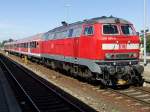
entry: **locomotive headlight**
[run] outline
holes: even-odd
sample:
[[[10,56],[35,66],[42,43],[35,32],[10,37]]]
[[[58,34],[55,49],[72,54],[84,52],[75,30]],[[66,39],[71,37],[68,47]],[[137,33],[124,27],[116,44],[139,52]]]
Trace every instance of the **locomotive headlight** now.
[[[106,59],[111,59],[111,54],[107,54],[109,53],[105,54]]]
[[[112,54],[108,53],[106,54],[105,55],[106,59],[114,59],[115,58],[115,54]]]
[[[138,57],[138,54],[137,53],[133,53],[133,57],[136,58]]]
[[[130,53],[129,56],[129,58],[137,58],[138,56],[138,54],[136,53]]]

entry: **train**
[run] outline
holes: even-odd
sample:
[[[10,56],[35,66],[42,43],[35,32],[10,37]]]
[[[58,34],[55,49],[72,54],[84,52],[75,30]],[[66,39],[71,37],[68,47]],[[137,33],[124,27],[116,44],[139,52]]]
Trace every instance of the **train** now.
[[[16,54],[22,57],[27,56],[27,58],[33,60],[37,60],[42,63],[49,66],[53,69],[57,69],[65,71],[74,76],[80,77],[89,81],[95,81],[99,82],[104,86],[118,86],[127,85],[142,86],[144,81],[142,74],[144,70],[143,66],[139,64],[140,40],[140,38],[135,29],[132,23],[124,19],[116,17],[110,16],[111,17],[101,16],[103,17],[98,17],[72,23],[68,23],[62,20],[62,25],[46,32],[29,37],[11,42],[5,43],[4,48],[5,51],[11,53]]]

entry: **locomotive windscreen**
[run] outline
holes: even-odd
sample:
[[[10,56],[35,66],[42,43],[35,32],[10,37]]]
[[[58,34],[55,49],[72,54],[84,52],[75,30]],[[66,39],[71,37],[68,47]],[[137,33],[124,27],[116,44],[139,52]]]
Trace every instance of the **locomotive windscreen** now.
[[[108,24],[110,25],[103,25],[103,34],[118,34],[118,29],[116,25],[114,25]]]
[[[122,25],[121,28],[123,34],[128,35],[135,35],[135,32],[130,25]]]

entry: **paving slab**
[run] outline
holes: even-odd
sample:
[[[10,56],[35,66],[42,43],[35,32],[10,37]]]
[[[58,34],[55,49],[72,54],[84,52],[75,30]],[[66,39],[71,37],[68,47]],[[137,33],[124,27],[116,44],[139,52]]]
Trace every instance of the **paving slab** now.
[[[15,97],[9,84],[1,68],[0,69],[0,112],[21,112],[21,110],[19,104],[17,102]]]
[[[150,63],[148,63],[145,67],[143,63],[141,63],[144,67],[144,71],[143,76],[146,82],[150,82]]]

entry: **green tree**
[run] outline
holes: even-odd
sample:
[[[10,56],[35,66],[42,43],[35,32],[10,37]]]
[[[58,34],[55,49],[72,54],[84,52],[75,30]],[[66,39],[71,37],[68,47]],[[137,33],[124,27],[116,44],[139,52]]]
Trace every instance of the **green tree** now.
[[[10,38],[11,39],[5,40],[4,39],[1,43],[0,41],[0,47],[2,48],[3,47],[5,43],[14,41],[14,40]]]
[[[147,45],[146,44],[147,52],[150,52],[150,35],[148,35],[147,37],[147,41],[146,43]]]
[[[2,43],[0,41],[0,49],[2,47]]]
[[[150,52],[150,35],[149,35],[145,38],[147,39],[146,42],[146,48],[147,52]],[[144,44],[144,41],[143,36],[141,36],[142,40],[141,38],[141,43]]]

